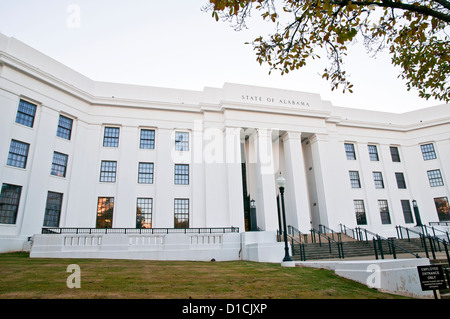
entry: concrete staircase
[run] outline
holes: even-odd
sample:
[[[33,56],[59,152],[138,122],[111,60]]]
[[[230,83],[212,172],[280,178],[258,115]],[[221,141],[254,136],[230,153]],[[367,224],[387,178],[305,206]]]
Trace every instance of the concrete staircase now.
[[[339,250],[336,242],[332,241],[329,243],[325,238],[321,237],[321,241],[320,245],[317,238],[313,243],[309,234],[306,241],[304,236],[301,241],[304,243],[304,253],[306,261],[307,260],[332,259],[339,258]],[[341,234],[344,259],[373,258],[375,259],[375,250],[373,240],[365,241],[358,241],[352,238],[342,234]],[[419,238],[413,238],[411,239],[393,239],[393,243],[397,245],[395,248],[396,258],[414,258],[416,254],[422,257],[426,257],[425,251]],[[381,243],[383,255],[384,258],[393,258],[393,252],[389,247],[388,243],[384,239]],[[293,245],[294,251],[292,258],[295,260],[300,260],[300,246],[296,244]],[[378,258],[382,258],[378,242],[376,243]],[[336,240],[338,234],[334,234]],[[327,234],[326,235],[331,236],[331,234]]]
[[[371,259],[375,259],[375,250],[373,240],[365,241],[358,241],[341,233],[341,238],[344,258],[339,259],[339,251],[336,242],[330,240],[330,245],[326,238],[322,237],[319,244],[318,236],[314,237],[307,235],[302,236],[304,260],[313,260],[336,259],[340,260]],[[395,248],[396,258],[415,258],[415,255],[423,258],[427,257],[422,241],[418,238],[413,238],[409,239],[391,239],[396,246]],[[431,264],[442,265],[446,273],[447,287],[450,287],[450,267],[445,252],[435,252],[436,259],[434,259],[429,246],[427,241],[428,253]],[[384,259],[393,259],[393,252],[389,247],[387,242],[384,239],[381,243]],[[300,250],[300,245],[294,243],[292,259],[301,261]],[[440,299],[450,299],[450,289],[439,290]],[[382,259],[378,242],[376,242],[378,259]],[[337,241],[337,235],[335,232],[334,237]],[[325,234],[330,237],[332,234]]]

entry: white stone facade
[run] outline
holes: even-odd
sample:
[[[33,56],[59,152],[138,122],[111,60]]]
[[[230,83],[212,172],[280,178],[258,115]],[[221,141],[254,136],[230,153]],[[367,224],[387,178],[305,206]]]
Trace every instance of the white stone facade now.
[[[91,80],[14,39],[0,35],[0,182],[2,189],[0,212],[0,251],[21,250],[28,237],[39,234],[44,226],[87,228],[106,227],[135,229],[139,217],[154,228],[171,228],[185,226],[192,228],[237,227],[244,233],[250,219],[247,211],[250,198],[255,200],[258,228],[273,233],[278,229],[277,197],[279,193],[275,181],[280,171],[286,179],[285,199],[287,224],[306,232],[320,224],[338,231],[341,224],[350,227],[360,226],[385,236],[395,236],[395,225],[411,227],[416,223],[412,205],[413,198],[418,204],[422,223],[450,221],[448,212],[450,164],[450,107],[445,105],[399,114],[335,107],[315,94],[227,83],[221,88],[205,88],[202,92],[101,82]],[[65,129],[62,119],[71,119],[70,136],[58,136],[58,127]],[[20,100],[35,105],[35,112],[31,115],[20,109]],[[389,211],[379,212],[386,204]],[[25,144],[26,156],[21,153]],[[49,192],[55,196],[51,202]],[[441,205],[438,213],[436,202]],[[358,220],[355,209],[359,209]]]

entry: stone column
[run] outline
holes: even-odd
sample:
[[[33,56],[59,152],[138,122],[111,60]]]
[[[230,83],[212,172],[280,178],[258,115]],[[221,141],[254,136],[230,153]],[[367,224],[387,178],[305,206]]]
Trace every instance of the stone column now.
[[[256,172],[256,194],[250,194],[256,201],[256,207],[258,227],[266,231],[275,231],[278,227],[276,196],[276,190],[274,160],[272,142],[272,130],[264,129],[258,129],[253,136],[253,145],[255,149]]]
[[[285,197],[287,225],[292,225],[304,232],[310,231],[310,209],[307,186],[302,146],[301,141],[301,133],[297,132],[288,132],[282,137],[284,149],[285,172],[281,172],[286,179]]]

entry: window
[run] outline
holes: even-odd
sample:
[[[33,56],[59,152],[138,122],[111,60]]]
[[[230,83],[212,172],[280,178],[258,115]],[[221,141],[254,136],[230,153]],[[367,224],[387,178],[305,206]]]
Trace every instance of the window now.
[[[117,162],[115,161],[102,161],[101,164],[100,178],[100,182],[110,182],[114,183],[116,180],[116,174]]]
[[[361,188],[359,173],[358,171],[349,171],[351,186],[353,188]]]
[[[66,177],[66,171],[67,165],[68,155],[62,154],[63,153],[54,152],[52,165],[51,170],[51,175],[62,177]]]
[[[112,228],[113,215],[114,205],[114,197],[98,197],[97,213],[96,228]]]
[[[421,145],[421,149],[424,161],[425,160],[427,160],[436,159],[436,155],[433,144],[431,143],[427,144]]]
[[[406,189],[406,184],[404,176],[405,175],[401,172],[396,172],[395,175],[397,183],[398,188],[401,189]]]
[[[410,202],[409,200],[401,200],[401,203],[404,217],[405,223],[414,223],[414,221],[412,215],[411,207]]]
[[[178,185],[188,185],[189,183],[189,165],[187,164],[175,164],[175,184]]]
[[[383,189],[384,188],[384,184],[382,174],[381,172],[373,172],[374,184],[375,182],[375,188],[379,189]]]
[[[187,132],[175,132],[175,150],[180,151],[189,151],[189,133]]]
[[[21,194],[22,186],[19,186],[7,184],[2,184],[0,196],[0,224],[15,224],[17,216],[18,208]]]
[[[116,127],[105,127],[104,134],[103,146],[106,147],[118,147],[119,141],[119,133],[120,129]]]
[[[388,204],[387,200],[378,200],[378,203],[382,224],[391,224],[390,216],[389,211]]]
[[[400,162],[400,157],[398,147],[392,146],[391,145],[390,150],[392,161],[393,162]]]
[[[175,199],[174,204],[174,228],[189,228],[189,199]]]
[[[136,228],[152,228],[152,202],[153,202],[152,198],[137,198],[136,220]]]
[[[429,182],[431,187],[442,186],[444,185],[440,170],[438,168],[437,170],[433,170],[427,171]]]
[[[446,197],[441,197],[439,198],[434,198],[436,208],[438,215],[439,221],[450,221],[450,212],[448,198]]]
[[[16,117],[16,123],[18,123],[29,127],[33,127],[36,110],[36,105],[33,104],[25,101],[24,100],[20,100],[18,109]]]
[[[364,201],[362,200],[354,200],[354,207],[356,216],[357,224],[360,225],[367,225],[366,215],[365,210]]]
[[[154,164],[152,163],[148,163],[140,162],[138,168],[138,183],[151,184],[153,183],[153,172]]]
[[[59,116],[59,121],[57,129],[57,136],[65,139],[70,140],[71,138],[71,134],[72,130],[73,120],[69,118],[62,115]]]
[[[369,157],[371,161],[379,161],[378,153],[376,145],[368,145]]]
[[[22,142],[14,140],[12,140],[10,146],[9,154],[8,157],[7,161],[7,165],[21,168],[25,168],[26,167],[27,159],[29,148],[29,144]]]
[[[140,148],[143,149],[154,149],[155,143],[155,131],[153,130],[146,129],[142,129],[140,135]]]
[[[63,194],[49,191],[47,197],[43,226],[46,227],[59,227],[60,218],[62,203]]]
[[[346,143],[345,142],[345,146],[346,156],[348,160],[356,160],[356,156],[354,146],[354,144]]]

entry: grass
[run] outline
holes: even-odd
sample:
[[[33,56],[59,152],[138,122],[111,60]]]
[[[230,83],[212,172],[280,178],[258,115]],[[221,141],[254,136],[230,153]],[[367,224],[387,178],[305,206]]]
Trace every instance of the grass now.
[[[383,293],[360,284],[337,276],[331,271],[319,269],[282,267],[278,264],[249,262],[245,261],[215,262],[153,261],[135,260],[69,259],[41,259],[29,258],[28,252],[0,254],[0,299],[113,299],[117,298],[128,299],[250,299],[382,299],[402,298],[398,296]],[[71,273],[66,271],[69,264],[77,264],[81,270],[81,288],[68,288],[66,282]]]

